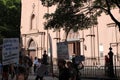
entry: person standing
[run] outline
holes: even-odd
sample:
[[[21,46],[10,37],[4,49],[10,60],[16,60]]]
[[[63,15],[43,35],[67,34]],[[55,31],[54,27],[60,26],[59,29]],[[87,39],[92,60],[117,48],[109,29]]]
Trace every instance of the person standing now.
[[[36,63],[36,69],[40,67],[42,62],[40,58],[38,58],[38,61]]]
[[[15,69],[14,64],[10,64],[9,70],[10,76],[11,74],[11,79],[13,79],[15,75],[15,71],[14,67]]]
[[[70,72],[70,79],[68,80],[76,80],[77,74],[77,72],[75,68],[74,67],[72,62],[68,61],[67,64],[67,66]]]
[[[23,59],[24,59],[23,63],[24,61],[23,65],[24,64],[26,71],[25,76],[25,80],[27,80],[29,75],[30,71],[31,68],[33,63],[30,57],[31,56],[24,56]]]
[[[2,80],[8,80],[9,74],[9,65],[3,65],[3,69],[2,76]]]
[[[42,60],[44,61],[42,61],[43,63],[43,64],[47,65],[48,64],[47,60],[48,58],[48,54],[47,56],[46,51],[44,51],[43,58]]]
[[[39,69],[41,65],[41,59],[38,59],[38,60],[35,65],[36,66],[35,73],[36,71],[36,76],[35,80],[40,80],[38,79],[43,80],[43,77],[38,75],[40,74],[40,73]]]
[[[38,62],[38,58],[36,57],[35,57],[33,62],[34,72],[34,74],[36,70],[36,66]]]
[[[38,62],[36,70],[36,76],[35,80],[40,80],[38,79],[43,80],[43,78],[47,70],[47,66],[44,64],[43,63],[40,58],[39,60],[38,58]]]
[[[84,66],[81,60],[77,59],[80,57],[77,58],[77,56],[75,57],[73,57],[72,60],[73,65],[77,72],[76,80],[82,80],[80,78],[81,74],[79,70],[83,69],[84,67]]]
[[[20,56],[19,59],[19,64],[16,64],[16,72],[15,70],[16,74],[16,80],[25,80],[26,70],[26,66],[24,65],[23,56]]]
[[[3,67],[2,63],[0,63],[0,74],[2,74],[2,67]]]
[[[105,55],[105,75],[108,76],[109,70],[108,71],[109,63],[109,59],[107,55]]]
[[[63,59],[59,60],[58,59],[58,63],[59,73],[59,78],[58,76],[59,80],[69,80],[70,76],[70,74],[69,69],[64,65],[66,65],[66,61]]]

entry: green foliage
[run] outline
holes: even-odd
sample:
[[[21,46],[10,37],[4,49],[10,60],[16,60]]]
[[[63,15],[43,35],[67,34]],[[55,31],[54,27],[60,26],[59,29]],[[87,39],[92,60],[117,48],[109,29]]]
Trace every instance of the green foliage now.
[[[3,38],[18,37],[20,37],[20,23],[21,9],[21,5],[20,0],[0,0],[0,44],[3,42],[1,42]]]
[[[54,13],[50,14],[45,14],[45,16],[44,16],[47,20],[47,22],[45,22],[45,29],[52,29],[50,28],[58,29],[62,28],[66,31],[67,35],[72,28],[74,32],[75,30],[75,32],[81,29],[87,28],[93,25],[97,24],[97,18],[94,18],[96,17],[89,15],[88,17],[88,14],[84,14],[84,12],[81,12],[81,9],[85,6],[86,0],[50,0],[53,1],[49,3],[53,3],[49,6],[49,5],[46,7],[50,7],[51,5],[55,5],[56,3],[57,7]],[[45,3],[46,2],[46,0],[42,0],[43,2],[41,3]],[[45,4],[43,5],[46,6]]]
[[[75,31],[86,28],[88,28],[93,25],[97,25],[98,24],[97,19],[98,16],[101,16],[101,13],[105,12],[106,14],[110,16],[113,21],[118,25],[118,26],[120,30],[120,23],[114,16],[113,14],[112,16],[111,10],[117,8],[115,7],[120,8],[120,0],[41,0],[43,4],[43,6],[50,7],[53,5],[57,5],[57,7],[55,12],[51,14],[45,14],[44,18],[45,16],[47,20],[48,21],[44,23],[45,25],[45,29],[58,28],[56,29],[63,28],[67,33],[71,30],[69,29],[73,29]]]

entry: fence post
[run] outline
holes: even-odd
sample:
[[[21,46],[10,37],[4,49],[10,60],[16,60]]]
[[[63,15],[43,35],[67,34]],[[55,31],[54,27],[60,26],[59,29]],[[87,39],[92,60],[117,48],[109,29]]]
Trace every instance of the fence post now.
[[[109,58],[110,64],[108,68],[110,72],[109,71],[109,76],[112,77],[114,77],[114,73],[113,66],[113,54],[111,46],[109,49],[110,50],[108,54],[109,56]]]

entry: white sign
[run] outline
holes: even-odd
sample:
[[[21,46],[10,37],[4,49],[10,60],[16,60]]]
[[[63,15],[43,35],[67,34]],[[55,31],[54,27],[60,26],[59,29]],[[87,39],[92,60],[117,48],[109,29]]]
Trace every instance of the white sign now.
[[[19,39],[17,38],[4,38],[3,41],[2,56],[2,61],[3,65],[5,65],[13,63],[18,63],[19,59]]]
[[[57,43],[57,55],[58,59],[69,59],[68,48],[68,43],[66,42],[61,42]]]

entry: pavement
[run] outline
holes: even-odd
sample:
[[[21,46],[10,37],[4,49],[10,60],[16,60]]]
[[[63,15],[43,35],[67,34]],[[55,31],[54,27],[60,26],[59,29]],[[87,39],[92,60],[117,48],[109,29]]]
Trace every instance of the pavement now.
[[[97,77],[81,77],[81,79],[79,80],[120,80],[120,79],[114,78],[110,77],[112,78],[106,77],[100,77],[102,78],[95,76]],[[44,76],[44,80],[58,80],[58,78],[50,76]],[[28,79],[29,80],[35,80],[36,75],[35,77],[35,75],[30,75]]]
[[[43,80],[58,80],[58,78],[50,76],[44,76]],[[30,74],[28,78],[28,80],[35,80],[36,76],[34,74]],[[11,79],[9,75],[9,79],[7,80],[16,80],[16,77],[13,78],[15,79]],[[83,80],[97,80],[95,79],[80,79]],[[0,74],[0,80],[2,80],[2,76]],[[24,79],[19,79],[22,80]]]
[[[81,77],[83,78],[80,80],[118,80],[120,79],[116,79],[104,78],[100,78],[94,77],[96,78],[92,77],[87,77],[89,78],[85,77]],[[50,76],[44,76],[44,79],[42,80],[58,80],[58,78]],[[36,76],[34,74],[30,74],[28,78],[28,80],[35,80]],[[15,79],[11,79],[9,75],[9,79],[7,80],[16,80],[16,77],[13,78]],[[0,74],[0,80],[2,80],[2,76]],[[24,79],[20,79],[18,80],[22,80]]]
[[[44,80],[59,80],[57,78],[50,76],[44,76]],[[35,80],[36,76],[37,75],[31,74],[30,74],[28,78],[28,80]],[[9,79],[7,80],[16,80],[16,77],[13,78],[15,79],[11,79],[9,75]],[[2,75],[0,73],[0,80],[2,80]]]
[[[58,80],[58,79],[54,77],[47,75],[49,76],[44,76],[44,80]],[[35,80],[36,76],[33,74],[31,75],[29,75],[28,80]]]

